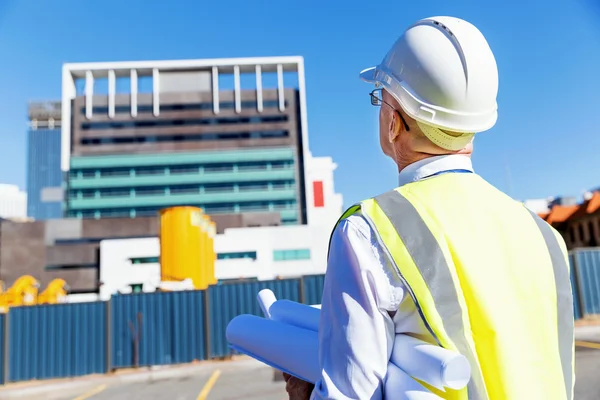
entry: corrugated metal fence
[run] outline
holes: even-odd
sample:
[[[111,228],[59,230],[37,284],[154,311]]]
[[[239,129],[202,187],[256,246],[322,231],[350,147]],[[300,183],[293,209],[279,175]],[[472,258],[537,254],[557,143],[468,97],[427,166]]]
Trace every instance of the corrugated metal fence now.
[[[578,288],[576,268],[574,266],[574,254],[570,252],[569,257],[569,262],[571,267],[570,272],[571,285],[573,294],[574,317],[576,320],[582,318],[583,316],[580,305],[581,303],[579,296],[580,292]]]
[[[11,308],[8,314],[0,315],[0,383],[76,376],[107,372],[121,368],[176,364],[227,356],[231,354],[225,335],[227,325],[235,316],[248,313],[258,315],[260,311],[256,298],[257,293],[264,288],[270,288],[278,298],[314,304],[320,302],[322,279],[316,275],[304,278],[269,281],[235,282],[212,286],[209,290],[162,293],[149,293],[113,296],[109,302],[35,306]]]
[[[289,280],[251,282],[243,284],[225,284],[209,287],[208,292],[209,303],[210,349],[210,358],[223,357],[231,354],[231,350],[228,345],[225,335],[227,324],[236,316],[242,314],[249,314],[260,315],[260,310],[256,298],[257,293],[261,290],[267,288],[271,289],[278,299],[286,299],[294,301],[300,301],[300,279],[293,279]]]
[[[240,314],[261,314],[255,297],[262,288],[270,288],[280,298],[311,304],[321,304],[324,276],[318,275],[295,279],[228,283],[211,286],[208,290],[164,293],[151,293],[114,296],[109,302],[104,302],[11,308],[7,315],[0,315],[0,383],[37,379],[67,377],[106,372],[120,368],[183,363],[229,356],[231,352],[224,336],[229,320]],[[571,275],[576,319],[591,314],[600,314],[600,249],[584,249],[570,252]]]
[[[8,337],[3,338],[9,342],[5,349],[8,353],[8,382],[38,379],[78,376],[96,373],[103,373],[107,371],[106,326],[106,304],[101,302],[90,303],[11,308],[8,317]]]
[[[302,286],[302,297],[303,303],[311,305],[321,304],[322,294],[324,282],[324,275],[315,275],[311,276],[304,276],[301,282]]]
[[[572,269],[571,277],[572,281],[575,315],[580,318],[586,315],[596,314],[600,314],[600,249],[578,249],[571,252],[570,258]]]
[[[151,293],[114,296],[110,302],[111,325],[110,338],[111,369],[139,366],[174,364],[206,359],[205,338],[205,297],[203,291],[186,291],[187,292]]]
[[[6,319],[5,315],[0,314],[0,384],[5,384],[5,365],[6,361],[5,356],[5,350],[8,344],[5,340],[5,327],[6,327],[5,323]]]

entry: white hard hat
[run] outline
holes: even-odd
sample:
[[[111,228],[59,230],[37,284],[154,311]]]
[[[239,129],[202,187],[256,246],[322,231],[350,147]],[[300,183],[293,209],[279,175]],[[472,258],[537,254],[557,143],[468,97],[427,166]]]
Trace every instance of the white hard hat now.
[[[497,119],[498,70],[494,56],[485,38],[475,26],[466,21],[452,17],[434,17],[421,20],[409,27],[393,46],[379,65],[362,71],[360,75],[363,80],[381,86],[393,95],[407,114],[415,119],[426,135],[440,146],[451,149],[459,149],[471,141],[474,133],[485,131],[493,127]],[[444,133],[440,129],[457,132],[457,136]]]

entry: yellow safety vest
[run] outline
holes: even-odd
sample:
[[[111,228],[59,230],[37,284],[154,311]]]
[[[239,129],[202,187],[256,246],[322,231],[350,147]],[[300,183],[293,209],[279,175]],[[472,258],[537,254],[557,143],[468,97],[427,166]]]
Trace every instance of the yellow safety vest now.
[[[476,174],[448,173],[412,183],[350,207],[341,217],[340,221],[360,210],[375,232],[381,245],[388,254],[434,340],[442,347],[459,352],[470,361],[473,376],[464,390],[441,392],[423,384],[444,399],[497,400],[573,400],[574,374],[574,326],[572,297],[567,250],[559,234],[536,215],[489,184]]]

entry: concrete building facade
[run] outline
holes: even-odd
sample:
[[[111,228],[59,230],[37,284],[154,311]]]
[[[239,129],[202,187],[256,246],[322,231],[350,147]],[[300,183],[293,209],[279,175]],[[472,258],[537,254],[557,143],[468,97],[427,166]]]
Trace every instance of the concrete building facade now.
[[[307,173],[315,187],[314,196],[308,204],[311,223],[306,225],[225,229],[216,236],[214,244],[217,255],[215,273],[218,280],[249,279],[267,280],[325,273],[326,268],[327,254],[330,235],[333,227],[343,210],[342,197],[334,191],[333,172],[336,167],[330,157],[309,158]],[[150,238],[108,239],[100,242],[100,280],[102,284],[99,291],[100,298],[106,300],[116,293],[128,293],[135,287],[141,287],[148,292],[155,291],[160,281],[160,243],[158,237]]]
[[[84,294],[125,290],[148,274],[152,279],[144,287],[151,287],[157,276],[158,210],[179,205],[199,206],[216,222],[218,235],[215,246],[218,253],[217,274],[220,279],[247,277],[259,279],[324,272],[328,235],[342,209],[342,197],[335,193],[333,174],[336,166],[329,157],[313,157],[309,151],[303,61],[301,57],[234,59],[67,64],[63,68],[62,102],[29,108],[33,131],[39,132],[43,115],[48,129],[60,128],[60,155],[60,170],[65,178],[63,204],[66,219],[20,223],[5,221],[0,222],[0,278],[9,284],[24,274],[31,274],[44,284],[57,277],[65,278],[73,293]],[[100,88],[106,82],[105,94]]]
[[[307,224],[306,206],[307,190],[312,190],[304,175],[307,152],[306,107],[305,102],[303,60],[299,57],[272,58],[69,64],[63,67],[63,108],[62,143],[63,154],[62,167],[67,176],[66,216],[76,218],[136,217],[154,215],[162,208],[177,205],[201,206],[208,214],[279,213],[282,224]],[[128,94],[116,93],[116,81],[120,78],[128,79],[130,89]],[[107,78],[107,94],[94,94],[95,80]],[[299,87],[288,87],[283,80],[284,73],[296,73]],[[143,78],[152,79],[151,93],[140,93],[138,82]],[[263,76],[273,73],[278,78],[276,87],[263,87]],[[241,75],[252,75],[255,88],[241,88]],[[219,82],[230,76],[234,81],[234,88],[222,88]],[[75,92],[76,81],[82,81],[85,87],[83,95]]]
[[[28,222],[0,221],[0,278],[9,285],[22,275],[31,274],[44,285],[58,277],[65,279],[74,294],[101,293],[105,297],[118,291],[125,292],[132,285],[144,284],[144,290],[154,290],[160,278],[158,259],[160,253],[158,215],[133,218],[107,218],[97,219],[75,218]],[[342,211],[343,198],[335,192],[333,177],[336,166],[329,157],[309,157],[307,173],[314,188],[313,196],[307,204],[307,213],[313,223],[305,225],[280,226],[281,213],[242,213],[211,216],[217,227],[215,250],[218,255],[216,274],[219,279],[249,278],[270,279],[280,276],[296,276],[324,272],[329,233]]]
[[[342,196],[335,193],[333,173],[336,166],[330,157],[313,157],[309,150],[303,61],[301,57],[266,58],[67,64],[63,67],[63,90],[59,114],[52,106],[54,130],[60,115],[60,167],[66,189],[62,204],[66,219],[21,223],[0,221],[0,278],[9,284],[24,274],[34,275],[44,285],[58,276],[65,279],[73,292],[91,300],[98,293],[106,296],[141,283],[147,291],[158,285],[158,210],[172,206],[189,205],[201,207],[216,223],[217,277],[221,279],[246,278],[269,279],[324,272],[329,234],[342,209]],[[117,93],[118,81],[125,82],[126,93]],[[97,88],[102,80],[106,81],[106,94]],[[233,77],[233,86],[223,82]]]
[[[55,278],[64,278],[74,293],[97,292],[101,284],[100,278],[100,243],[107,239],[124,239],[157,238],[159,231],[159,218],[155,217],[91,219],[65,219],[34,221],[22,221],[0,220],[0,279],[10,286],[20,276],[28,274],[33,276],[45,285]],[[279,215],[275,213],[269,214],[270,222],[264,215],[248,214],[217,216],[213,218],[220,233],[230,227],[245,227],[258,226],[262,223],[279,224]]]
[[[583,202],[579,204],[574,204],[570,201],[562,204],[553,204],[548,212],[539,215],[561,233],[569,250],[578,248],[595,247],[600,246],[600,191],[597,190],[586,193]]]

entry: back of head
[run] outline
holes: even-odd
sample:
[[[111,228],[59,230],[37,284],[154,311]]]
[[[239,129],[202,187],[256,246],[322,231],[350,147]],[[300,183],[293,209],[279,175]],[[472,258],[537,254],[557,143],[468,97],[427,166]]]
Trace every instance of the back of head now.
[[[431,17],[419,21],[409,27],[395,43],[379,65],[361,72],[361,78],[384,88],[396,99],[407,115],[416,120],[423,133],[433,142],[443,148],[450,150],[458,150],[470,142],[474,134],[488,130],[495,125],[497,118],[498,71],[494,56],[485,38],[475,26],[466,21],[452,17]]]

